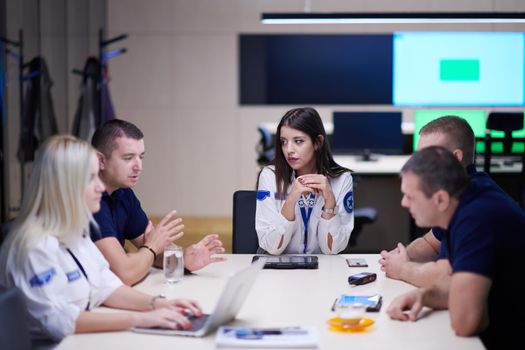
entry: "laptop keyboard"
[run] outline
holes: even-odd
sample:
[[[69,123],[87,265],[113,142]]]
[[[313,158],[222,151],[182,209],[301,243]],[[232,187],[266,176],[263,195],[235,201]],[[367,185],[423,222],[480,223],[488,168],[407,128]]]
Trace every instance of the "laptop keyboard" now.
[[[211,315],[206,314],[201,317],[191,316],[188,317],[189,321],[192,323],[192,327],[186,331],[197,331],[201,329],[204,325],[210,316]]]

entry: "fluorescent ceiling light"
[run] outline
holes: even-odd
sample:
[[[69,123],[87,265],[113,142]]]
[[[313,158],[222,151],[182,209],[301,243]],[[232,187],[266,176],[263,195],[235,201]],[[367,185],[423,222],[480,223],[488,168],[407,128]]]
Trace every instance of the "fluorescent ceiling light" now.
[[[525,23],[525,12],[495,12],[449,13],[426,12],[428,13],[263,13],[260,21],[264,24],[389,24],[393,23],[420,24],[445,23]]]

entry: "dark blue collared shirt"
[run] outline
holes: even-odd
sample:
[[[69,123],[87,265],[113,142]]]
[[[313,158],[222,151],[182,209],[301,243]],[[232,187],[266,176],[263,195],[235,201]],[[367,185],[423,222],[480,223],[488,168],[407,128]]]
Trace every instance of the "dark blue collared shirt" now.
[[[140,202],[131,189],[127,188],[122,188],[115,191],[110,195],[105,191],[102,197],[100,211],[94,214],[94,218],[99,226],[99,230],[91,226],[91,237],[94,242],[102,238],[113,237],[117,238],[121,245],[124,245],[125,240],[132,240],[143,234],[148,224],[148,219],[141,206]]]
[[[525,281],[523,277],[523,269],[522,258],[525,245],[525,212],[502,190],[493,181],[471,181],[470,185],[460,198],[458,207],[450,220],[447,230],[443,231],[440,258],[449,258],[453,273],[468,272],[484,276],[492,281],[488,297],[489,327],[481,336],[484,343],[489,349],[496,347],[506,340],[520,341],[521,333],[525,327],[525,304],[520,299],[525,293]]]
[[[471,165],[467,166],[466,170],[470,178],[470,181],[476,183],[480,185],[488,186],[498,190],[503,191],[496,183],[487,173],[483,172],[478,172],[475,165],[471,164]],[[443,228],[438,227],[432,227],[432,231],[435,237],[441,242],[444,232]]]

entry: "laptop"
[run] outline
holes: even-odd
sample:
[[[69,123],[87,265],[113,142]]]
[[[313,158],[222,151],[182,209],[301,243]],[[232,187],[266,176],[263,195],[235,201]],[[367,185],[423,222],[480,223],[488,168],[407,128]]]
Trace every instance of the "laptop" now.
[[[158,327],[150,328],[142,328],[138,327],[132,328],[132,332],[164,335],[177,335],[195,337],[202,337],[218,328],[220,326],[234,320],[240,310],[250,291],[255,281],[258,274],[264,265],[266,259],[261,259],[251,265],[232,274],[229,278],[226,284],[212,314],[206,314],[201,317],[188,317],[192,324],[192,328],[183,330],[176,330]]]

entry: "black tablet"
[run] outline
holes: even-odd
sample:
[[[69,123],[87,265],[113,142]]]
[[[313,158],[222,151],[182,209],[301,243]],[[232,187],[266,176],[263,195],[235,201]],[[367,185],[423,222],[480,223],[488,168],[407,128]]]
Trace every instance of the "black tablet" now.
[[[256,261],[262,257],[266,259],[266,262],[264,268],[267,269],[318,269],[318,257],[309,255],[293,255],[275,256],[261,255],[257,255],[253,257],[252,262]]]

